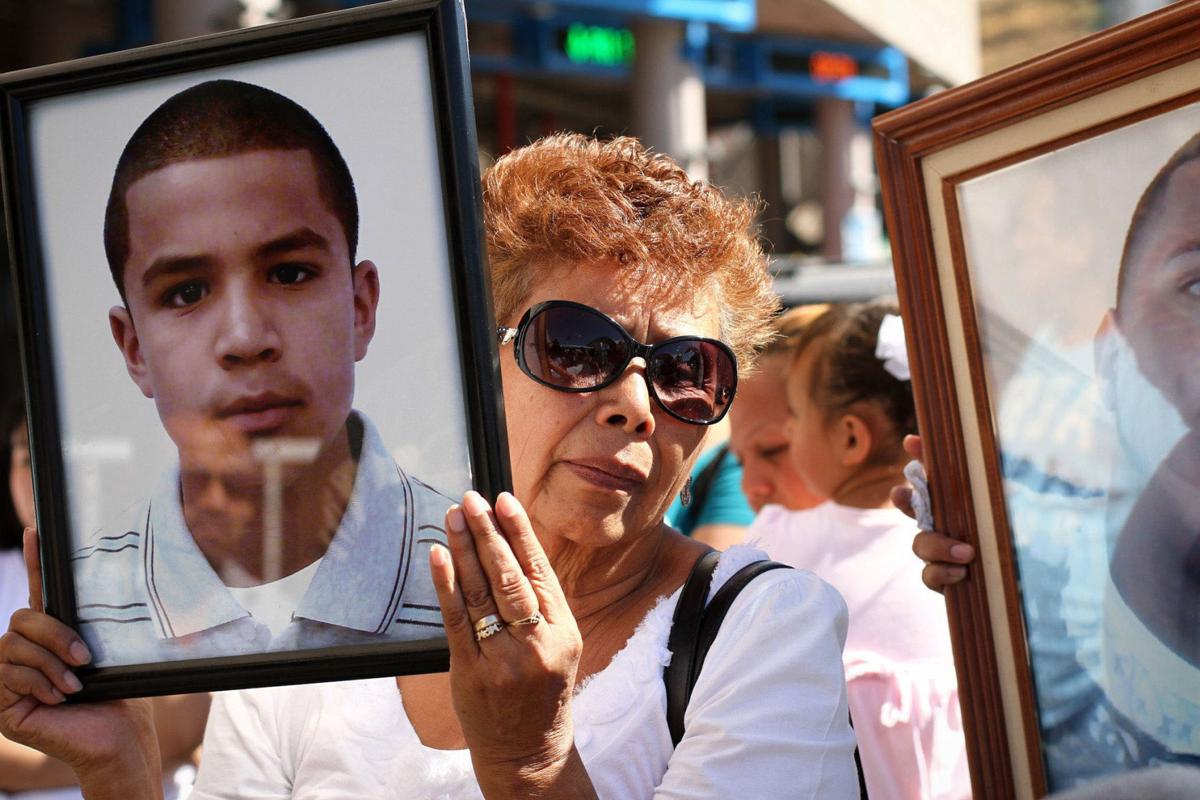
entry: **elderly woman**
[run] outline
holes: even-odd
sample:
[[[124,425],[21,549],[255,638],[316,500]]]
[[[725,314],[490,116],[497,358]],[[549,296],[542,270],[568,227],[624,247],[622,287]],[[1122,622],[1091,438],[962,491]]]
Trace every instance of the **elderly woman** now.
[[[226,693],[214,702],[195,797],[757,798],[858,796],[840,652],[846,630],[845,607],[837,593],[808,573],[778,569],[752,580],[731,608],[689,699],[682,741],[673,745],[666,718],[663,674],[672,619],[682,584],[707,548],[674,532],[662,518],[701,449],[707,426],[723,417],[756,349],[764,343],[775,303],[752,227],[752,209],[688,178],[676,164],[627,138],[604,142],[560,134],[501,158],[485,176],[484,197],[515,492],[489,502],[472,492],[446,514],[449,549],[435,548],[430,558],[452,656],[449,674]],[[60,707],[77,635],[42,613],[19,613],[0,649],[0,730],[71,762],[92,797],[149,797],[155,784],[152,722],[140,701]],[[713,591],[740,567],[763,556],[743,546],[723,554],[713,579]]]

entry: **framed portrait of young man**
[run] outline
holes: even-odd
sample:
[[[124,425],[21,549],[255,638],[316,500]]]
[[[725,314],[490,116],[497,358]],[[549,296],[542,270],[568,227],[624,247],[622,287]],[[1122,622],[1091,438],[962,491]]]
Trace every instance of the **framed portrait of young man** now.
[[[435,671],[448,664],[441,618],[428,567],[430,546],[445,541],[444,512],[471,487],[491,497],[509,485],[493,319],[484,254],[477,155],[461,3],[451,0],[388,3],[0,76],[5,208],[16,275],[47,610],[81,632],[94,657],[81,675],[86,699]]]
[[[975,82],[882,116],[875,121],[876,144],[900,295],[909,332],[916,395],[937,530],[973,544],[978,555],[963,584],[946,588],[976,798],[1032,798],[1142,767],[1174,763],[1200,765],[1200,310],[1200,2],[1183,2]]]

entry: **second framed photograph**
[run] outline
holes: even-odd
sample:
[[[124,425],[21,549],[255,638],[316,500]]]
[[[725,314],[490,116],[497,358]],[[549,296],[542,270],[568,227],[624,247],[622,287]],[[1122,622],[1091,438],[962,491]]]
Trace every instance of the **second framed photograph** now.
[[[492,312],[482,242],[479,184],[461,2],[430,0],[393,3],[1,76],[6,208],[18,278],[32,451],[48,610],[81,631],[95,658],[83,676],[86,699],[434,671],[447,664],[441,618],[428,569],[429,547],[444,540],[444,512],[470,487],[492,496],[509,484]]]
[[[1167,763],[1200,764],[1200,281],[1200,2],[1184,2],[964,87],[943,93],[876,120],[876,141],[899,286],[914,353],[914,378],[938,530],[976,545],[978,556],[964,584],[947,589],[976,798],[1036,797],[1133,769]]]

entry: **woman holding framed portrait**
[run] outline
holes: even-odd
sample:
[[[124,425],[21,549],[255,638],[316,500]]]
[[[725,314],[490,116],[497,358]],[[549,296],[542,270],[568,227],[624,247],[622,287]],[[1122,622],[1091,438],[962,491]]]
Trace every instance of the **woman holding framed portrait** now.
[[[244,691],[217,696],[194,797],[305,796],[315,790],[340,796],[630,797],[655,795],[852,798],[858,791],[841,656],[846,630],[845,606],[836,592],[808,573],[779,569],[750,581],[733,603],[693,685],[677,743],[667,722],[663,673],[674,612],[685,583],[709,550],[666,526],[662,516],[682,486],[711,425],[723,418],[754,352],[766,340],[775,303],[748,204],[731,201],[629,138],[600,143],[579,135],[558,135],[500,158],[484,178],[484,200],[515,490],[489,503],[472,491],[445,516],[449,547],[434,547],[429,560],[451,649],[450,673]],[[147,797],[154,784],[153,726],[141,701],[63,706],[71,668],[87,661],[77,634],[36,609],[19,613],[0,645],[0,728],[73,764],[94,797]],[[713,592],[763,554],[737,546],[721,555],[711,582]],[[26,553],[33,578],[38,574],[30,535]]]

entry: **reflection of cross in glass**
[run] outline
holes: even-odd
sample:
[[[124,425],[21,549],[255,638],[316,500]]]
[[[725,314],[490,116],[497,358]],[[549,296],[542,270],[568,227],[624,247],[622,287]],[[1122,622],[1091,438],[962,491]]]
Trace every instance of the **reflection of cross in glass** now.
[[[273,581],[283,577],[283,534],[282,530],[283,470],[285,464],[307,464],[315,460],[319,450],[319,440],[315,438],[297,438],[279,437],[254,442],[252,446],[252,457],[263,466],[263,544],[262,578],[264,583]]]
[[[133,447],[130,439],[114,437],[103,437],[71,443],[67,449],[68,458],[79,465],[80,484],[79,497],[80,520],[76,529],[85,534],[95,533],[102,528],[102,467],[106,464],[129,463],[133,457]]]

